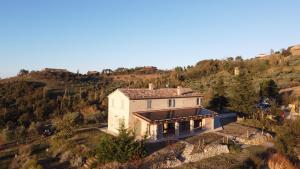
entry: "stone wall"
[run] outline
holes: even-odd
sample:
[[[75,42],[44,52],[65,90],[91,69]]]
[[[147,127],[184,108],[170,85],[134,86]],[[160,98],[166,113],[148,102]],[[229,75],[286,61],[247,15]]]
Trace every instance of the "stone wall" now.
[[[166,168],[172,168],[177,167],[185,163],[195,162],[200,160],[204,159],[218,155],[226,153],[229,153],[229,150],[227,145],[215,144],[211,144],[207,146],[204,148],[204,152],[199,153],[195,153],[193,154],[192,152],[194,148],[194,145],[191,144],[186,142],[187,141],[181,141],[182,144],[185,144],[185,148],[183,152],[179,155],[165,160],[165,161],[160,162],[155,165],[152,166],[151,169]]]

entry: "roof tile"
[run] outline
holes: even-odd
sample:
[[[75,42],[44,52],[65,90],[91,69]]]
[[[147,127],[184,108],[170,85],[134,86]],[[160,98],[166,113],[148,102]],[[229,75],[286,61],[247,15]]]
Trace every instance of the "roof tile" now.
[[[150,99],[157,98],[155,99],[164,98],[175,98],[180,97],[178,98],[185,97],[199,97],[203,96],[203,95],[197,92],[196,92],[189,88],[181,88],[182,92],[181,95],[178,95],[177,92],[177,88],[165,88],[155,89],[151,90],[143,88],[144,89],[128,88],[120,88],[119,90],[131,99]]]

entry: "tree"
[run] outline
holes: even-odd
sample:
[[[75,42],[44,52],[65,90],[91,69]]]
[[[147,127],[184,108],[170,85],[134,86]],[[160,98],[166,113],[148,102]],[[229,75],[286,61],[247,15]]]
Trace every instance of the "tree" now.
[[[219,78],[217,83],[213,88],[213,96],[209,103],[209,108],[215,110],[219,112],[222,112],[224,108],[224,107],[228,106],[228,100],[226,96],[226,90],[225,92],[226,87],[224,83],[224,81],[222,77],[220,78]]]
[[[20,76],[25,75],[29,73],[29,71],[24,69],[21,69],[18,74]]]
[[[60,153],[65,151],[72,147],[75,147],[75,141],[71,139],[74,136],[75,132],[75,128],[76,124],[74,119],[72,115],[66,115],[61,119],[56,119],[54,122],[57,132],[50,140],[51,150],[55,156]]]
[[[98,146],[96,149],[96,153],[99,158],[100,162],[104,162],[117,161],[123,163],[133,159],[139,158],[143,156],[144,156],[145,152],[144,145],[144,140],[136,140],[134,135],[132,131],[125,128],[124,123],[121,123],[119,130],[119,133],[117,137],[106,136],[102,137]]]
[[[273,99],[277,101],[278,101],[279,97],[279,89],[275,81],[271,79],[272,80],[263,81],[260,85],[260,93],[259,93],[261,98],[263,99],[266,98]]]
[[[233,61],[234,60],[233,57],[229,57],[228,56],[227,61]]]
[[[230,94],[230,105],[233,110],[247,115],[253,115],[256,102],[257,98],[252,82],[250,78],[249,74],[242,73],[238,76],[234,77],[234,79],[233,83],[231,87]]]
[[[236,56],[235,59],[237,61],[243,61],[243,60],[242,56]]]
[[[284,125],[281,126],[277,128],[276,129],[275,146],[278,151],[284,154],[290,158],[292,160],[298,160],[297,155],[296,151],[295,153],[295,148],[298,144],[299,146],[299,139],[297,139],[300,135],[300,120],[299,118],[297,119],[292,121],[290,120],[284,122]]]

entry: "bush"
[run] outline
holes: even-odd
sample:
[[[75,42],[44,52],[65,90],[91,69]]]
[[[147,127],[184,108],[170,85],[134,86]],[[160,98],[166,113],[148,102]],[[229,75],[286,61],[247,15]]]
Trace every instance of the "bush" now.
[[[228,146],[229,151],[235,153],[241,152],[242,149],[240,144],[238,144],[232,141],[229,141]]]
[[[72,122],[70,123],[78,124],[82,124],[84,119],[82,114],[78,112],[74,112],[72,113],[68,113],[63,116],[63,120],[68,120]]]
[[[282,154],[276,153],[277,154],[273,154],[269,159],[267,163],[269,168],[272,169],[281,168],[292,169],[296,169],[296,167],[284,156]]]
[[[42,169],[44,168],[40,165],[38,163],[36,159],[37,158],[29,158],[24,164],[21,168],[22,169]]]
[[[7,142],[11,141],[15,139],[15,132],[13,130],[6,128],[2,130],[2,134],[6,142]]]
[[[76,144],[74,140],[71,138],[73,137],[75,133],[75,129],[76,121],[73,117],[74,117],[72,113],[71,115],[64,116],[63,119],[57,119],[54,121],[57,132],[51,137],[50,142],[50,148],[53,153],[53,156],[56,156],[61,153],[70,149],[70,148],[74,148],[74,147]]]
[[[137,159],[145,155],[144,140],[136,141],[133,133],[125,128],[122,124],[119,130],[119,134],[117,137],[105,136],[101,138],[99,145],[96,150],[96,153],[100,161],[100,162],[104,163],[113,161],[117,161],[123,163],[129,160]]]
[[[24,146],[19,149],[18,155],[15,159],[14,157],[9,167],[11,169],[42,169],[42,166],[38,164],[38,163],[35,156],[31,156],[32,152],[32,146],[28,145]]]

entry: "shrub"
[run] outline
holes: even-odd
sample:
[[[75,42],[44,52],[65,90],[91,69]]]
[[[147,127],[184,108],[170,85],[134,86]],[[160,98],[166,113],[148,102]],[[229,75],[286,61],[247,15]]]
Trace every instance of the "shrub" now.
[[[29,136],[33,136],[32,137],[40,135],[39,134],[39,128],[37,124],[38,123],[32,122],[31,121],[30,127],[29,125],[28,132]]]
[[[24,164],[21,168],[22,169],[42,169],[44,168],[40,165],[38,163],[36,159],[37,158],[29,158]]]
[[[29,145],[25,145],[27,146],[24,146],[19,149],[18,156],[12,160],[12,161],[9,168],[12,169],[42,169],[42,166],[38,164],[38,163],[35,156],[31,156],[32,152],[32,147]]]
[[[295,147],[297,144],[297,139],[300,135],[300,119],[296,119],[298,120],[290,121],[286,121],[283,126],[282,126],[276,130],[275,145],[276,149],[281,153],[285,155],[291,159],[292,160],[297,160],[297,155],[295,151]]]
[[[76,124],[72,115],[68,115],[61,119],[56,119],[55,124],[56,130],[57,128],[57,133],[50,139],[51,151],[52,151],[54,156],[58,155],[58,154],[67,150],[71,148],[74,148],[75,144],[74,140],[70,139],[74,136],[75,132],[75,126]]]
[[[241,152],[242,148],[241,150],[241,145],[236,143],[232,141],[229,141],[228,146],[229,151],[232,152],[236,153]]]
[[[2,134],[6,142],[7,142],[11,141],[15,139],[15,132],[13,130],[6,128],[2,130]]]
[[[74,112],[72,113],[68,113],[63,116],[63,120],[68,120],[72,122],[70,123],[78,124],[82,124],[84,119],[82,114],[78,112]]]
[[[140,140],[140,141],[135,140],[135,137],[132,131],[125,129],[124,125],[121,125],[119,130],[119,134],[117,137],[105,136],[101,138],[99,145],[96,150],[96,153],[100,161],[104,163],[113,161],[117,161],[123,163],[129,160],[137,159],[145,155],[144,140]]]
[[[296,169],[296,167],[284,156],[281,154],[277,153],[273,155],[272,155],[268,161],[267,164],[268,162],[268,167],[271,169],[283,168],[288,169]]]

